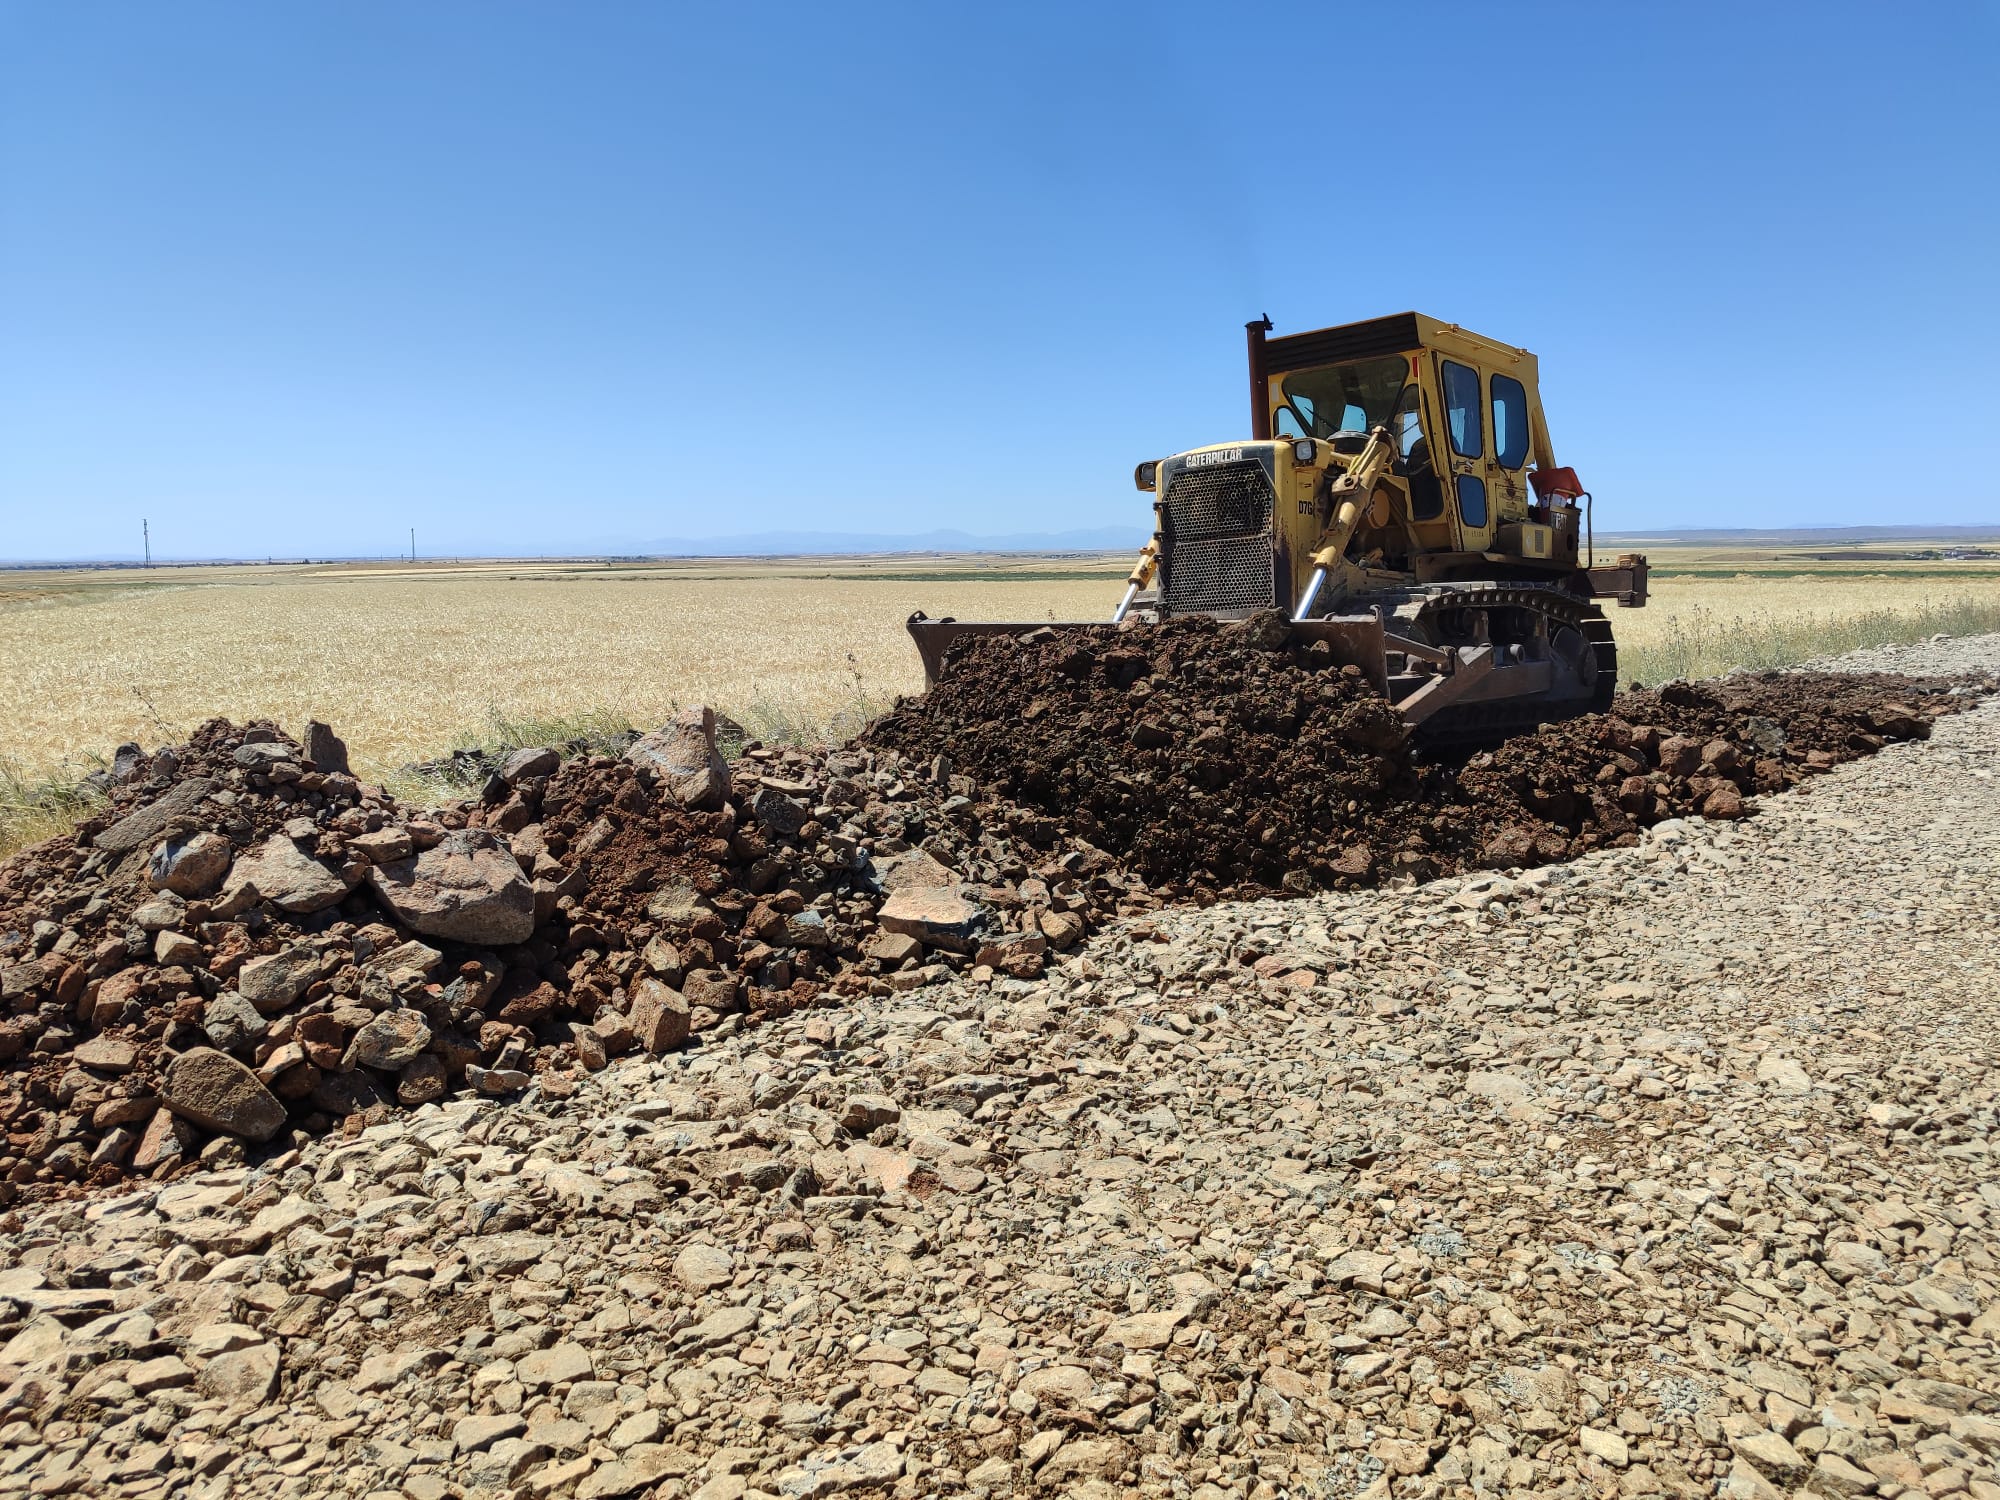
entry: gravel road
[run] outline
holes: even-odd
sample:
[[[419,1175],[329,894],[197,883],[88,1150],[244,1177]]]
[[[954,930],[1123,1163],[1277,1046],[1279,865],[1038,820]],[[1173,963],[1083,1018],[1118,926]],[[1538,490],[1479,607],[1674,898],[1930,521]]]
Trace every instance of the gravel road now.
[[[455,1101],[266,1163],[0,1219],[0,1495],[680,1497],[1055,1493],[1220,1496],[2000,1495],[2000,1182],[1992,1147],[2000,942],[2000,700],[1939,721],[1933,738],[1834,769],[1737,824],[1661,824],[1641,844],[1511,878],[1491,873],[1408,890],[1170,911],[1098,938],[1042,980],[942,986],[798,1015],[667,1057],[629,1059],[509,1105]],[[1852,665],[1913,673],[2000,669],[2000,637],[1865,654]]]

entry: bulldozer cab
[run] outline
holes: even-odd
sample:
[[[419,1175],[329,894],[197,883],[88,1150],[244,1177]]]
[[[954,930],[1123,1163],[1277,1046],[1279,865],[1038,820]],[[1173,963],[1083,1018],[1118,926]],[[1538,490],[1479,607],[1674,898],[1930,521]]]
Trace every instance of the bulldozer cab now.
[[[1340,444],[1381,427],[1391,432],[1396,454],[1383,485],[1392,493],[1387,501],[1408,525],[1407,549],[1419,557],[1462,553],[1467,561],[1491,551],[1574,565],[1578,527],[1562,505],[1537,505],[1526,476],[1553,463],[1541,410],[1536,362],[1530,353],[1413,312],[1295,335],[1266,339],[1262,323],[1250,328],[1254,431],[1264,437],[1314,438]]]

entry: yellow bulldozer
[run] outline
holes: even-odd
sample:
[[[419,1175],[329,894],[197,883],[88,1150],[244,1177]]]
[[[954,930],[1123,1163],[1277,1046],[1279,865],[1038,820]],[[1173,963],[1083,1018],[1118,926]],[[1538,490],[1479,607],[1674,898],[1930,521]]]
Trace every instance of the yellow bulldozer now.
[[[1485,738],[1609,706],[1617,665],[1611,627],[1595,600],[1642,607],[1647,599],[1647,560],[1631,553],[1598,567],[1592,540],[1591,498],[1573,469],[1556,465],[1531,353],[1414,312],[1274,338],[1267,318],[1247,324],[1252,439],[1192,449],[1137,465],[1136,486],[1154,495],[1155,527],[1110,621],[1161,621],[1198,614],[1228,620],[1282,610],[1294,640],[1326,641],[1336,662],[1357,666],[1427,738]],[[946,670],[951,643],[968,635],[1023,634],[1049,622],[963,622],[915,614],[908,623],[931,683]]]

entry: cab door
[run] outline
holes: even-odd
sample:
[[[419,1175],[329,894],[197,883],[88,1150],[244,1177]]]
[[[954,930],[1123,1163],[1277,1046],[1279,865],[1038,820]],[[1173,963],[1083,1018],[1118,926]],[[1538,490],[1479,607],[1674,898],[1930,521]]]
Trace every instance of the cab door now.
[[[1457,551],[1482,552],[1491,548],[1495,524],[1491,466],[1492,442],[1487,426],[1484,372],[1473,363],[1440,353],[1437,357],[1437,379],[1443,409],[1440,477],[1444,482],[1446,505],[1456,527]]]

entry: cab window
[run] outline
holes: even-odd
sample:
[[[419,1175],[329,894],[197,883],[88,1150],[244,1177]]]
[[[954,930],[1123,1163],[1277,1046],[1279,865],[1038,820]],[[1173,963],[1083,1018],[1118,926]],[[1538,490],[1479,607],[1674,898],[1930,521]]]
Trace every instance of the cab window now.
[[[1524,386],[1513,378],[1496,373],[1490,377],[1492,420],[1497,462],[1509,469],[1519,469],[1525,460],[1529,442],[1526,398]]]
[[[1393,418],[1392,427],[1397,442],[1399,457],[1408,462],[1423,436],[1419,413],[1420,408],[1418,386],[1413,382],[1405,386]],[[1422,456],[1424,462],[1428,461],[1428,450]]]
[[[1481,529],[1487,524],[1487,497],[1485,483],[1478,477],[1469,473],[1457,476],[1456,491],[1461,520],[1467,529]]]
[[[1282,377],[1281,392],[1287,409],[1308,429],[1303,435],[1325,438],[1340,432],[1363,433],[1388,422],[1403,390],[1409,363],[1403,355],[1397,355],[1291,371]]]
[[[1473,369],[1448,360],[1442,362],[1443,392],[1451,445],[1455,454],[1465,458],[1480,458],[1484,453],[1479,376]]]

